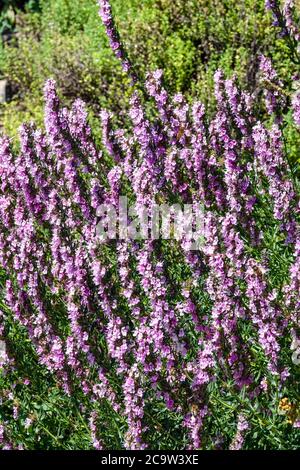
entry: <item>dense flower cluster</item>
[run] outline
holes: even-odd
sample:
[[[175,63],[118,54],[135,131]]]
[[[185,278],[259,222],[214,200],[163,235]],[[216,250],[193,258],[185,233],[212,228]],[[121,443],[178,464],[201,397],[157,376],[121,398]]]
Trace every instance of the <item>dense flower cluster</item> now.
[[[296,4],[295,0],[284,0],[283,4],[282,6],[280,0],[266,0],[266,8],[269,9],[272,13],[274,21],[274,26],[281,27],[281,34],[284,36],[288,36],[296,42],[300,40],[300,33],[298,21]]]
[[[188,104],[181,93],[171,97],[163,87],[161,70],[148,74],[144,88],[148,101],[135,89],[132,94],[129,114],[131,129],[115,129],[111,113],[102,110],[103,151],[99,151],[93,139],[84,103],[78,99],[70,109],[61,107],[53,80],[45,84],[45,133],[30,124],[20,128],[21,151],[15,156],[7,136],[0,139],[0,263],[6,271],[5,301],[15,320],[24,327],[35,348],[39,362],[53,374],[64,393],[70,396],[78,389],[91,401],[88,422],[94,447],[98,450],[110,445],[103,439],[98,407],[108,406],[126,422],[123,445],[128,449],[145,449],[152,431],[148,417],[150,404],[159,402],[169,412],[181,420],[189,449],[202,448],[206,421],[211,418],[210,386],[227,382],[238,393],[242,392],[250,401],[268,394],[268,384],[275,379],[280,391],[289,377],[293,357],[283,354],[283,337],[291,337],[300,325],[300,262],[299,201],[289,166],[285,158],[280,112],[284,104],[276,74],[269,59],[261,57],[261,68],[267,111],[275,123],[267,125],[255,118],[255,97],[239,89],[236,78],[225,79],[220,69],[215,74],[216,113],[209,120],[201,103]],[[118,197],[125,194],[134,199],[138,207],[151,209],[156,202],[203,203],[206,217],[204,244],[198,251],[189,251],[187,240],[118,240],[103,242],[97,237],[98,207],[106,202],[117,206]],[[273,284],[265,237],[273,226],[280,235],[279,248],[290,252],[290,274],[279,287]],[[109,2],[100,0],[100,11],[112,48],[131,75],[131,68],[114,25]],[[237,431],[229,447],[240,450],[250,429],[246,410],[241,409],[237,417]],[[170,256],[177,259],[185,274],[176,284],[170,272]],[[285,7],[286,25],[296,38],[297,33],[290,19],[290,5]],[[7,447],[5,426],[0,424],[0,445]],[[294,97],[295,121],[299,126],[299,99]],[[254,369],[255,353],[261,358],[259,376]],[[203,294],[209,299],[204,307]],[[6,320],[3,312],[0,325]]]

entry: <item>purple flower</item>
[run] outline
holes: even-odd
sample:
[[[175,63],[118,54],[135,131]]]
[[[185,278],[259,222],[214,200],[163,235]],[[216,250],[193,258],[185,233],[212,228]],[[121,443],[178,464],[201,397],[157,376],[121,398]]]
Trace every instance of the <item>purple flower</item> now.
[[[294,120],[297,126],[300,127],[300,91],[297,91],[294,95],[292,99],[292,107]]]

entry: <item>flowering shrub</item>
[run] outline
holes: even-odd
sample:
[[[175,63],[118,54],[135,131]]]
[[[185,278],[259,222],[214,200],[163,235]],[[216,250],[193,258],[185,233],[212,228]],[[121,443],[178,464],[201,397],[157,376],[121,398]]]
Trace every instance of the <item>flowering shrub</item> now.
[[[129,56],[134,58],[135,67],[142,77],[150,70],[163,69],[165,85],[170,93],[183,92],[188,100],[196,97],[204,103],[210,116],[213,109],[213,74],[220,67],[227,76],[236,73],[240,84],[253,91],[257,83],[259,58],[261,54],[272,56],[274,66],[286,89],[290,91],[291,81],[289,77],[298,71],[297,64],[293,63],[287,42],[272,25],[272,14],[266,14],[263,0],[119,0],[112,0],[112,6],[116,14],[117,25]],[[96,114],[104,107],[123,117],[128,113],[129,90],[127,78],[110,48],[103,27],[99,27],[96,2],[92,0],[39,0],[39,12],[18,13],[16,17],[16,36],[2,47],[0,41],[0,74],[8,78],[13,92],[13,99],[0,110],[5,133],[15,138],[21,123],[32,119],[40,126],[43,121],[42,87],[48,76],[56,80],[58,93],[64,96],[64,105],[69,105],[78,97],[85,101],[89,110]],[[288,130],[296,152],[296,137],[292,127],[288,126]],[[91,126],[95,134],[98,128],[97,123]]]
[[[107,0],[99,0],[101,17],[111,46],[132,84],[128,127],[116,128],[113,114],[102,109],[102,148],[95,144],[83,102],[77,99],[70,109],[61,106],[54,81],[49,79],[44,87],[45,109],[45,131],[25,123],[20,130],[20,153],[14,154],[9,137],[2,137],[0,143],[0,228],[0,263],[3,268],[2,277],[0,382],[2,388],[0,444],[3,448],[26,448],[167,449],[210,449],[297,448],[300,424],[299,391],[300,240],[299,235],[299,196],[298,177],[290,160],[284,133],[285,119],[291,109],[297,127],[299,123],[299,95],[286,93],[270,59],[264,56],[260,57],[260,81],[254,94],[240,89],[236,76],[226,80],[220,69],[214,75],[215,114],[211,117],[200,102],[188,103],[181,93],[171,97],[163,85],[163,73],[159,70],[148,74],[145,82],[140,80],[123,47]],[[109,204],[117,209],[120,196],[126,196],[141,210],[150,211],[155,204],[202,204],[205,216],[201,249],[190,250],[188,239],[121,238],[102,240],[97,234],[100,205]],[[285,8],[281,17],[290,19]]]

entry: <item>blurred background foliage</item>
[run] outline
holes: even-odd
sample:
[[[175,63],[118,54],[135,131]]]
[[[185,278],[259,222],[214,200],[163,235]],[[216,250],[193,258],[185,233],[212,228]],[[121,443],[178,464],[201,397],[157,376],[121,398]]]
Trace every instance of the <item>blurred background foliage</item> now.
[[[117,24],[130,57],[143,77],[148,69],[164,69],[166,86],[170,92],[184,92],[189,99],[197,95],[211,110],[213,105],[212,92],[214,71],[220,66],[228,76],[236,73],[242,85],[253,91],[257,82],[258,58],[261,53],[271,56],[275,67],[287,87],[291,86],[290,76],[296,72],[296,66],[292,62],[285,42],[272,25],[271,16],[265,11],[264,0],[111,0]],[[35,0],[27,1],[5,0],[1,15],[1,28],[15,32],[3,41],[0,50],[0,75],[8,78],[14,96],[2,109],[1,121],[6,133],[14,137],[21,122],[33,119],[42,125],[42,89],[46,78],[53,77],[56,81],[67,105],[77,97],[83,98],[96,116],[103,106],[116,112],[119,117],[126,114],[130,90],[128,80],[110,49],[98,15],[98,6],[96,0]],[[288,138],[293,142],[296,138],[294,130],[289,127]],[[291,146],[292,155],[297,151]]]
[[[14,30],[15,26],[15,19],[18,11],[22,10],[23,12],[26,7],[27,12],[32,12],[40,10],[40,4],[39,0],[1,0],[0,9],[0,34],[10,32]]]

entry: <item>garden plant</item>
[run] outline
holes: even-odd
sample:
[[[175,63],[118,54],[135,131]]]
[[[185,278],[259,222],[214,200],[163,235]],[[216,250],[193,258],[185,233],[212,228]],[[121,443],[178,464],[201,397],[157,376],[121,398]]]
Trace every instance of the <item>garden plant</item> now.
[[[21,124],[17,141],[15,131],[0,139],[0,449],[161,449],[180,450],[299,449],[300,416],[300,226],[299,171],[300,85],[300,7],[294,0],[258,2],[211,2],[203,14],[200,1],[144,2],[152,7],[176,10],[177,26],[167,24],[178,37],[171,45],[179,48],[180,75],[171,59],[151,57],[149,70],[146,60],[152,47],[138,41],[137,25],[131,41],[123,41],[109,1],[99,0],[100,16],[106,37],[100,69],[83,53],[90,74],[85,93],[84,72],[70,77],[67,85],[60,73],[45,81],[43,122],[38,104],[37,121]],[[150,225],[145,232],[137,230],[134,237],[121,233],[105,238],[98,227],[108,219],[101,210],[108,207],[120,222],[120,199],[136,209],[125,217],[128,226],[150,214],[156,206],[201,208],[201,231],[194,231],[196,245],[185,235],[177,237],[173,223],[168,237],[153,237]],[[255,14],[249,17],[249,27],[227,47],[213,42],[217,37],[212,18],[214,4],[225,11],[231,6],[241,12],[247,3],[255,5]],[[32,28],[18,44],[7,45],[2,57],[18,57],[18,48],[33,40]],[[22,89],[23,77],[16,85],[17,100],[6,106],[10,112],[31,97]],[[255,15],[260,15],[274,41],[270,47],[263,28],[257,32]],[[191,26],[192,35],[187,46],[182,42],[180,24]],[[66,71],[58,43],[59,72]],[[9,132],[17,120],[6,117]],[[205,35],[198,30],[199,23],[208,27]],[[37,82],[45,77],[34,71]],[[97,76],[103,67],[106,79]],[[221,52],[225,67],[219,69]],[[182,217],[182,229],[190,221]],[[64,98],[64,88],[73,92]],[[72,102],[74,90],[78,90],[78,97]],[[108,56],[108,44],[115,58]]]

